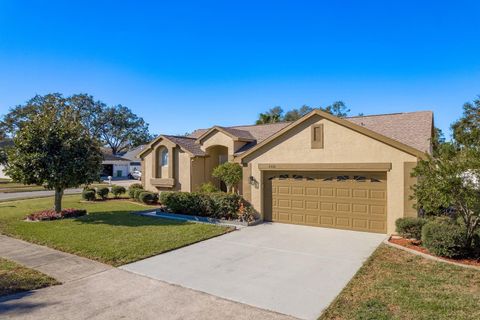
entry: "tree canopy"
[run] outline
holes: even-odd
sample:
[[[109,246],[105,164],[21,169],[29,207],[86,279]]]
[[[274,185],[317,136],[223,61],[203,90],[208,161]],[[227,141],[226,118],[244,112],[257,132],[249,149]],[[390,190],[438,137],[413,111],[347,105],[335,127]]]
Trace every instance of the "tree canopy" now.
[[[61,109],[68,108],[75,113],[78,121],[88,130],[91,135],[99,140],[104,145],[108,146],[112,149],[112,153],[116,153],[130,149],[150,141],[152,137],[148,132],[148,124],[141,118],[136,115],[127,107],[120,105],[109,107],[104,103],[95,99],[90,95],[82,93],[73,95],[65,98],[60,93],[53,93],[42,96],[38,95],[29,100],[26,104],[13,107],[0,121],[0,132],[3,132],[5,136],[14,137],[23,127],[27,123],[37,115],[43,112],[49,100],[55,99],[64,102],[54,107]]]
[[[226,162],[216,167],[212,172],[212,176],[219,179],[224,182],[227,187],[228,192],[232,192],[236,190],[237,186],[242,178],[242,167],[238,163],[230,162]]]
[[[473,104],[467,102],[464,106],[464,115],[452,125],[453,135],[453,141],[446,143],[440,130],[435,130],[433,142],[433,154],[426,159],[420,160],[414,171],[413,175],[419,178],[413,189],[418,208],[428,215],[453,215],[459,218],[466,231],[466,244],[467,248],[471,247],[474,235],[480,227],[480,143],[479,139],[480,127],[479,117],[480,113],[480,103],[477,99]]]
[[[256,124],[266,124],[271,123],[296,121],[305,115],[316,109],[319,109],[326,112],[339,117],[347,117],[350,111],[350,109],[346,106],[344,102],[340,101],[336,101],[330,105],[323,107],[319,107],[317,108],[304,105],[299,108],[295,108],[290,110],[285,113],[283,109],[279,106],[274,107],[263,113],[260,113],[258,119],[256,120]]]
[[[49,95],[43,98],[42,107],[42,112],[29,118],[29,120],[22,124],[21,130],[15,134],[13,146],[7,150],[8,156],[8,163],[6,167],[6,172],[14,181],[29,184],[43,185],[48,189],[55,190],[55,210],[60,213],[63,193],[66,188],[78,187],[82,184],[88,184],[99,179],[99,174],[101,170],[102,156],[98,141],[78,119],[80,115],[78,110],[69,105],[69,101],[59,95]]]

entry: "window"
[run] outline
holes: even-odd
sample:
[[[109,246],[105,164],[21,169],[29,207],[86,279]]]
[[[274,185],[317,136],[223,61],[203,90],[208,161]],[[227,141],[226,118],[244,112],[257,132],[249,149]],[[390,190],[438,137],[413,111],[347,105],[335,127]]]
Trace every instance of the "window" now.
[[[323,124],[317,124],[312,126],[311,133],[311,148],[314,149],[323,149],[324,145],[324,141]]]
[[[161,166],[168,166],[168,151],[165,147],[161,152]]]

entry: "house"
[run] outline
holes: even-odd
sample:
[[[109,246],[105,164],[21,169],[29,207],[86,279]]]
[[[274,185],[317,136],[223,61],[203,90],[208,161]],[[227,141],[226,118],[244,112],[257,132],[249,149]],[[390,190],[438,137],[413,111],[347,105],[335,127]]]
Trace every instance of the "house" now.
[[[142,160],[142,181],[145,189],[158,192],[169,190],[194,191],[204,182],[212,181],[220,187],[220,183],[211,177],[212,170],[218,165],[227,161],[235,161],[243,166],[243,179],[240,189],[242,195],[266,221],[384,233],[393,233],[395,229],[395,219],[406,216],[416,216],[417,212],[412,206],[410,187],[416,182],[410,174],[417,162],[431,152],[431,141],[434,125],[432,112],[428,111],[352,117],[342,119],[319,110],[315,110],[295,122],[260,125],[227,127],[215,126],[208,129],[200,129],[187,136],[161,135],[149,144],[139,155]]]
[[[9,139],[5,139],[5,140],[0,141],[0,150],[6,149],[7,148],[13,146],[13,140]],[[4,167],[1,163],[0,165],[0,179],[9,179],[9,177],[5,174],[4,169]]]
[[[103,168],[101,176],[106,177],[111,176],[115,178],[126,178],[134,171],[141,171],[141,162],[138,156],[140,152],[144,149],[145,145],[141,145],[127,152],[116,154],[112,154],[111,149],[109,148],[102,148],[103,160],[102,162]]]

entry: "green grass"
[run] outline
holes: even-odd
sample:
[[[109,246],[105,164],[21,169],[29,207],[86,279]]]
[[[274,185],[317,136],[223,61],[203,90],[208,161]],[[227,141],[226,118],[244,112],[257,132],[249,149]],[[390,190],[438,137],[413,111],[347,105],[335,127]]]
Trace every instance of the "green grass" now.
[[[47,287],[52,285],[59,284],[56,280],[40,272],[30,269],[11,261],[1,258],[0,259],[0,296],[26,291]]]
[[[368,260],[338,297],[327,309],[320,319],[355,319],[359,320],[406,319],[416,320],[429,319],[435,320],[474,319],[480,319],[480,271],[455,266],[426,259],[382,244]]]
[[[89,203],[81,202],[80,195],[64,196],[63,208],[82,208],[87,210],[89,215],[78,218],[52,221],[36,222],[26,222],[22,220],[28,213],[53,207],[53,197],[5,202],[0,203],[0,233],[82,256],[116,266],[121,265],[184,246],[228,232],[231,228],[139,216],[129,213],[133,211],[146,210],[145,206],[127,201],[116,200]]]

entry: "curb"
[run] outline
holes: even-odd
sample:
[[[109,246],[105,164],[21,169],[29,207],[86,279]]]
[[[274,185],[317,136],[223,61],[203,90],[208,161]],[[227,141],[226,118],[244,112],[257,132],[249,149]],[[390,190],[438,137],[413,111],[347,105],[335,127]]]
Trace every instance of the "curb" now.
[[[443,259],[421,252],[393,243],[390,242],[389,239],[385,239],[387,240],[384,240],[384,244],[388,245],[395,248],[411,253],[425,258],[431,260],[461,267],[475,270],[480,271],[480,267],[460,263]]]
[[[238,229],[243,227],[252,226],[262,223],[262,220],[256,220],[252,222],[244,222],[229,220],[218,219],[212,218],[189,215],[175,214],[160,212],[150,209],[151,210],[146,210],[131,212],[134,214],[144,216],[162,218],[166,219],[186,221],[198,223],[202,223],[227,226],[232,226]]]

